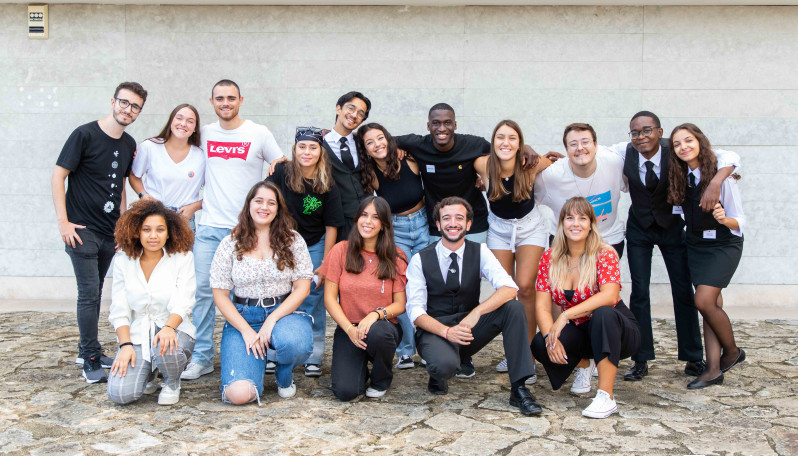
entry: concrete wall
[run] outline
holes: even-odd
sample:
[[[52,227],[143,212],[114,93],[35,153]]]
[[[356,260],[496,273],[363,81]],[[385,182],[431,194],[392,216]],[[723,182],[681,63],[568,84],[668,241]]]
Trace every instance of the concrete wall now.
[[[267,125],[287,152],[295,125],[331,126],[337,95],[352,89],[362,90],[374,103],[370,120],[382,122],[394,133],[424,132],[427,109],[435,102],[447,101],[457,110],[459,131],[488,136],[498,119],[513,118],[523,125],[527,141],[540,151],[561,150],[561,131],[571,121],[586,121],[596,126],[602,144],[625,140],[630,115],[643,108],[660,114],[666,131],[682,121],[694,121],[706,131],[715,145],[740,152],[744,161],[742,188],[747,218],[745,255],[734,279],[734,284],[768,285],[798,284],[796,266],[798,223],[798,158],[792,150],[798,139],[798,33],[798,7],[286,7],[50,5],[50,40],[28,40],[26,33],[26,5],[8,4],[0,8],[0,297],[60,297],[75,294],[71,267],[58,237],[48,178],[64,140],[76,125],[107,115],[114,85],[123,80],[140,81],[151,93],[144,112],[128,131],[139,141],[157,133],[174,105],[187,101],[200,108],[203,124],[215,120],[208,100],[211,84],[223,77],[239,81],[245,98],[242,116]],[[668,282],[660,259],[655,259],[654,282]],[[795,302],[794,287],[782,287],[784,297]]]

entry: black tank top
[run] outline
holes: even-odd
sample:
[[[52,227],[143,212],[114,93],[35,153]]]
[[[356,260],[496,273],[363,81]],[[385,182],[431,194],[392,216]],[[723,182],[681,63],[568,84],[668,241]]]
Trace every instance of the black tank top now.
[[[375,167],[375,172],[380,188],[376,191],[377,195],[383,197],[389,204],[393,214],[398,214],[410,210],[423,200],[424,194],[420,175],[415,175],[404,159],[400,163],[399,177],[398,180],[389,180],[379,169]]]
[[[518,219],[522,218],[531,212],[535,206],[534,197],[534,188],[530,192],[530,198],[519,202],[512,202],[513,195],[512,194],[514,186],[514,175],[507,178],[500,179],[505,190],[509,193],[494,201],[489,201],[490,210],[495,215],[503,219]],[[490,181],[488,192],[490,195],[490,188],[494,183]]]

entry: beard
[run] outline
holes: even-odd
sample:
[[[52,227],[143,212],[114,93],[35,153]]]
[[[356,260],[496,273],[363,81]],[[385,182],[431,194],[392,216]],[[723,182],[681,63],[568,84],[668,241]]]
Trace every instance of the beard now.
[[[467,232],[465,229],[460,231],[458,235],[455,237],[450,237],[445,230],[441,230],[441,236],[450,242],[455,243],[459,241],[465,237]]]

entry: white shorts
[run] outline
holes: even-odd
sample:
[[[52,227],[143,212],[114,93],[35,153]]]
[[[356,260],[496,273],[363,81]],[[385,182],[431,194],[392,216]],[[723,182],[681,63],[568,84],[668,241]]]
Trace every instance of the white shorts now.
[[[504,219],[497,216],[490,212],[488,217],[489,223],[489,228],[487,238],[487,247],[492,250],[508,250],[515,252],[516,248],[523,245],[533,245],[546,248],[548,239],[548,232],[544,218],[536,206],[531,212],[522,218],[518,219]]]

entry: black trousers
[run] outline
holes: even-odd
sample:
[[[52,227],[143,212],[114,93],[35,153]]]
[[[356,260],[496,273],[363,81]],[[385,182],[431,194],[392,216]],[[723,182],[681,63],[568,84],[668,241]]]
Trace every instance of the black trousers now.
[[[658,246],[664,260],[670,282],[675,319],[679,360],[688,361],[703,359],[703,350],[697,310],[694,303],[694,297],[688,265],[683,221],[679,220],[666,230],[655,224],[648,228],[642,228],[634,216],[630,214],[626,230],[628,261],[631,273],[632,285],[630,300],[630,309],[638,321],[642,338],[639,351],[631,357],[635,361],[646,361],[655,359],[653,335],[651,321],[650,284],[653,246]]]
[[[402,335],[402,330],[398,325],[386,320],[378,320],[370,327],[366,340],[367,348],[364,350],[357,347],[352,343],[345,331],[338,326],[334,331],[331,377],[331,384],[334,395],[341,401],[349,401],[364,393],[368,378],[373,388],[383,391],[389,388],[393,379],[392,364],[395,351]],[[369,376],[368,362],[372,362],[372,369]]]
[[[469,345],[461,345],[448,341],[437,335],[419,328],[416,332],[416,346],[420,356],[426,361],[429,375],[438,380],[448,380],[454,376],[463,360],[472,356],[482,349],[499,334],[503,334],[503,344],[508,363],[508,373],[512,383],[533,375],[533,363],[528,343],[527,324],[523,304],[516,300],[510,300],[494,311],[481,316],[478,322],[472,329],[473,339]],[[448,326],[455,326],[466,314],[458,314],[450,316],[435,318],[441,323]]]
[[[565,349],[567,357],[567,364],[556,364],[550,360],[543,335],[538,331],[531,345],[535,359],[543,364],[554,390],[558,390],[572,373],[578,363],[583,359],[593,358],[597,364],[605,358],[609,358],[610,362],[617,367],[620,360],[628,357],[637,351],[640,344],[640,331],[633,315],[621,300],[615,307],[607,306],[600,307],[594,311],[590,320],[577,326],[570,321],[562,330],[559,339]]]

